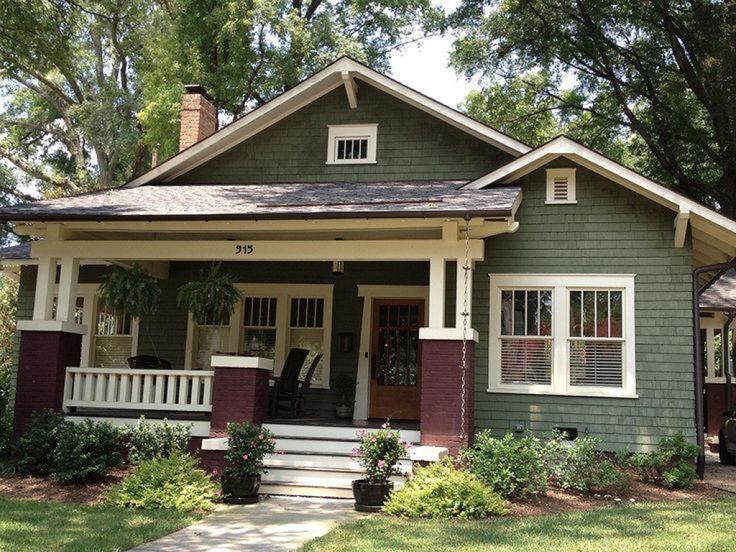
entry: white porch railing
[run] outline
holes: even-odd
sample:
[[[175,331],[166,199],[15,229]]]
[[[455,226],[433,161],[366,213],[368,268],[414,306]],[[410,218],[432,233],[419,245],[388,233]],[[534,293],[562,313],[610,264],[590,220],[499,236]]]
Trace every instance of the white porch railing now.
[[[66,369],[66,375],[63,406],[65,410],[74,407],[201,412],[210,412],[212,408],[212,384],[215,371],[122,369],[85,368],[71,367]]]

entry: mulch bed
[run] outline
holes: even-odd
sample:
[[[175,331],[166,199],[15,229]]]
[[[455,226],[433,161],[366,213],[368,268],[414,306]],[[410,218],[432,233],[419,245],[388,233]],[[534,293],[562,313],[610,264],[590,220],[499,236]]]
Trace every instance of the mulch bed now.
[[[585,511],[608,506],[625,503],[674,501],[679,500],[696,500],[716,498],[733,495],[727,492],[719,490],[701,481],[697,481],[691,490],[672,490],[637,480],[633,480],[627,493],[617,494],[582,495],[552,488],[548,489],[547,493],[537,498],[521,502],[513,502],[511,515],[515,517],[521,517],[581,511]]]
[[[104,497],[105,488],[123,478],[131,469],[126,467],[114,471],[107,477],[93,481],[61,483],[45,477],[17,476],[0,476],[0,495],[10,498],[44,501],[48,500],[86,504],[93,504],[101,502]]]

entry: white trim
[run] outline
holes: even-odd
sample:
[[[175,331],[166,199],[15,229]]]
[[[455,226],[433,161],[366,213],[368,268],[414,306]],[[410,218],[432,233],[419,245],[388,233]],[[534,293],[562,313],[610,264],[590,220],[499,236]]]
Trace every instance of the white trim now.
[[[512,182],[544,165],[557,157],[563,156],[645,197],[678,213],[691,212],[690,223],[702,228],[704,232],[726,240],[736,248],[736,222],[695,201],[637,173],[629,168],[563,136],[554,139],[542,146],[533,150],[503,166],[465,185],[462,189],[480,189],[498,182],[506,184]]]
[[[373,299],[423,299],[425,306],[425,321],[429,317],[429,286],[393,285],[362,285],[358,284],[358,297],[363,297],[363,304],[356,384],[354,415],[354,420],[367,420],[369,415],[370,366]]]
[[[17,320],[17,329],[21,331],[31,331],[48,332],[55,331],[78,334],[84,335],[87,331],[87,326],[65,321],[47,320]]]
[[[356,109],[358,106],[358,87],[355,80],[352,76],[349,71],[341,71],[341,77],[344,84],[349,105],[351,109]]]
[[[273,360],[265,358],[239,355],[213,355],[211,358],[211,365],[213,369],[218,367],[223,368],[240,368],[273,370],[274,364]]]
[[[208,437],[210,433],[210,421],[197,421],[170,419],[156,419],[146,418],[146,422],[152,424],[160,424],[166,422],[181,425],[190,426],[190,437]],[[79,423],[86,419],[98,422],[107,422],[113,425],[113,427],[123,427],[121,426],[135,427],[138,422],[137,418],[106,417],[100,416],[87,416],[67,415],[66,420],[76,423]]]
[[[490,281],[488,393],[536,394],[629,398],[637,398],[636,388],[635,325],[635,274],[490,274]],[[569,289],[592,289],[619,290],[623,292],[622,316],[623,320],[623,371],[621,388],[589,386],[573,386],[569,384],[568,348],[569,336]],[[552,365],[550,385],[501,384],[501,348],[498,344],[501,334],[501,290],[524,289],[551,289],[553,294],[552,317]]]
[[[419,339],[424,340],[463,341],[463,331],[462,327],[456,328],[428,327],[419,329]],[[479,335],[476,329],[468,328],[465,339],[468,341],[473,341],[477,343],[479,340]]]
[[[550,168],[546,170],[546,199],[545,204],[576,204],[576,168]],[[555,198],[555,180],[558,178],[565,178],[567,187],[567,198],[564,200],[559,200]]]
[[[328,134],[326,164],[331,165],[364,164],[376,164],[377,139],[378,123],[368,123],[366,124],[352,124],[328,125]],[[339,139],[367,139],[367,157],[364,159],[337,159],[337,148]]]
[[[457,111],[418,92],[347,57],[342,57],[335,62],[281,95],[170,159],[160,164],[143,175],[128,182],[124,187],[136,187],[157,180],[168,181],[198,166],[279,121],[336,88],[343,86],[342,72],[347,71],[353,76],[407,103],[515,156],[529,152],[530,147]]]
[[[706,339],[702,344],[705,348],[706,353],[704,367],[705,383],[726,384],[726,379],[725,372],[720,376],[713,375],[718,367],[716,363],[714,342],[716,329],[721,333],[725,322],[725,316],[721,313],[714,313],[714,317],[701,317],[700,322],[701,331],[705,331],[706,335]],[[721,342],[723,347],[723,336],[721,336]],[[733,326],[730,330],[734,330]]]

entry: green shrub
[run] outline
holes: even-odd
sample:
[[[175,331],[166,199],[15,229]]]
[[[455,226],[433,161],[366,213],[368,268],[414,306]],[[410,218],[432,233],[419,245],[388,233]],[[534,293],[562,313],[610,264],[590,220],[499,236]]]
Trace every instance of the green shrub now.
[[[401,442],[399,431],[390,427],[390,422],[386,421],[378,430],[369,432],[365,430],[359,430],[357,434],[359,438],[359,447],[353,449],[357,461],[365,471],[367,480],[372,483],[379,483],[386,482],[392,474],[399,473],[397,466],[400,457],[406,453],[407,447],[406,443]]]
[[[17,466],[19,473],[26,475],[48,475],[54,467],[53,454],[58,442],[58,434],[60,427],[66,424],[63,413],[54,412],[50,409],[32,413],[31,421],[29,427],[23,436],[19,438],[16,447]]]
[[[383,509],[388,514],[405,517],[475,519],[496,515],[505,515],[509,513],[508,503],[491,489],[487,487],[475,476],[469,472],[455,467],[449,457],[441,461],[416,469],[413,477],[406,482],[403,488],[393,491]]]
[[[275,439],[270,431],[255,425],[248,421],[232,422],[227,423],[228,443],[228,448],[225,454],[227,465],[224,475],[228,475],[239,478],[249,476],[255,476],[264,473],[264,456],[275,453]]]
[[[198,468],[198,460],[190,455],[175,451],[170,457],[157,457],[151,460],[144,460],[130,475],[108,489],[106,498],[109,503],[119,506],[143,509],[170,509],[182,512],[197,510],[210,510],[214,508],[217,495],[217,486],[206,472]]]
[[[564,446],[556,439],[550,442],[550,449],[557,449],[557,459],[552,470],[556,484],[559,488],[586,493],[614,491],[623,492],[629,484],[629,477],[626,472],[599,451],[600,439],[587,435],[574,440],[570,446]]]
[[[53,452],[53,466],[50,472],[52,476],[61,481],[66,481],[106,476],[111,468],[118,466],[122,463],[121,449],[122,445],[121,432],[108,422],[98,423],[86,419],[80,423],[63,422],[57,429],[57,437],[58,441]]]
[[[148,423],[142,415],[135,426],[125,428],[124,434],[127,439],[128,461],[132,464],[136,465],[156,457],[169,457],[175,452],[186,452],[190,435],[189,431],[190,426],[169,423],[165,420],[161,423]]]
[[[544,443],[530,433],[518,438],[510,433],[499,439],[493,437],[491,432],[487,430],[477,434],[473,447],[464,451],[463,456],[471,472],[497,493],[505,497],[514,496],[523,498],[545,492],[547,487],[548,473],[548,452]]]
[[[634,468],[641,479],[659,484],[671,488],[692,488],[697,475],[693,462],[699,451],[698,447],[687,442],[683,434],[679,432],[673,436],[661,439],[655,451],[633,455],[630,460],[630,464]]]

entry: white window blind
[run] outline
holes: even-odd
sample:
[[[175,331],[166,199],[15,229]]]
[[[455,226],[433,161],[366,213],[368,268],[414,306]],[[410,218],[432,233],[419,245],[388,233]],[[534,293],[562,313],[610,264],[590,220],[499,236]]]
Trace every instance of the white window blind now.
[[[276,321],[278,299],[274,297],[245,297],[244,304],[244,353],[248,355],[257,356],[274,360],[277,328]]]

